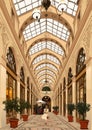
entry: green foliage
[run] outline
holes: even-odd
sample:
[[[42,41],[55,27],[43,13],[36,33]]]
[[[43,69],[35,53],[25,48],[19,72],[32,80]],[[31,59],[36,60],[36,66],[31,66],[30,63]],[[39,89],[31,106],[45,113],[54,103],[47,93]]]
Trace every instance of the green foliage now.
[[[19,100],[20,99],[16,98],[14,99],[10,100],[12,99],[8,99],[5,101],[3,101],[4,106],[5,104],[5,110],[8,112],[6,113],[14,111],[16,112],[19,112],[20,110]]]
[[[53,106],[54,111],[58,111],[59,107],[60,106]]]
[[[23,100],[20,100],[20,113],[23,113],[24,110],[27,109],[31,108],[31,104],[27,101]]]
[[[18,112],[22,113],[24,109],[28,109],[31,108],[31,104],[28,102],[24,100],[21,100],[17,98],[13,99],[9,99],[5,101],[3,101],[4,106],[5,104],[5,108],[4,111],[5,109],[7,113],[11,112],[15,112],[13,111]]]
[[[85,117],[86,111],[87,113],[90,109],[90,104],[88,104],[84,102],[80,102],[76,104],[76,109],[81,116],[82,116],[82,120],[85,120]]]
[[[75,105],[72,103],[68,103],[70,104],[67,104],[67,105],[68,112],[71,116],[74,109],[75,109]]]

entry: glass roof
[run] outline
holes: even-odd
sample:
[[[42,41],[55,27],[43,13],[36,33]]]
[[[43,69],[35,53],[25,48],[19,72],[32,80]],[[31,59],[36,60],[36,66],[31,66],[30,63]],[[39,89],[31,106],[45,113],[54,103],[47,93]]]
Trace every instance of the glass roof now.
[[[43,83],[41,84],[45,83],[46,79],[45,78],[41,80],[40,79],[40,83]],[[53,83],[53,81],[49,79],[47,79],[47,82],[52,83]]]
[[[42,41],[36,44],[30,48],[29,53],[31,55],[36,53],[44,49],[46,49],[46,48],[51,50],[56,53],[60,55],[64,55],[64,51],[63,50],[59,45],[54,42],[50,41]]]
[[[53,82],[56,82],[54,81],[56,80],[49,76],[47,79],[44,77],[46,76],[43,76],[39,78],[38,81],[40,81],[44,79],[45,79],[46,82],[48,78],[49,79]]]
[[[52,41],[47,40],[47,42],[45,38],[45,41],[41,41],[36,43],[29,49],[29,52],[30,56],[31,56],[36,53],[41,52],[39,51],[48,49],[52,51],[53,52],[57,53],[56,56],[48,54],[49,53],[42,54],[34,58],[33,63],[32,61],[33,68],[35,67],[33,66],[41,61],[43,61],[45,62],[41,64],[34,69],[34,70],[37,75],[39,79],[39,83],[45,83],[46,80],[46,78],[49,83],[53,84],[55,80],[57,77],[56,73],[54,72],[58,72],[58,69],[61,64],[60,60],[56,57],[58,53],[58,55],[59,57],[64,55],[65,52],[62,47],[58,44]],[[59,38],[59,40],[63,40],[66,42],[68,41],[70,34],[70,33],[67,27],[61,23],[57,20],[51,19],[47,17],[45,18],[40,19],[40,22],[39,22],[36,20],[27,26],[23,31],[23,35],[26,43],[27,43],[26,41],[36,37],[42,34],[47,32],[47,34],[49,33],[53,35],[54,36]],[[18,16],[19,16],[32,10],[32,11],[36,8],[41,6],[41,1],[43,0],[13,0],[14,5]],[[70,15],[75,16],[78,8],[78,1],[80,0],[68,0],[68,2],[66,10],[64,10],[65,12],[66,13]],[[51,6],[58,8],[58,5],[60,0],[51,0]],[[44,78],[41,79],[40,76]],[[58,64],[58,68],[56,67]],[[42,69],[44,70],[40,70],[40,69],[44,68]],[[39,71],[37,74],[38,69]],[[57,12],[58,11],[54,12],[57,13]],[[51,63],[48,62],[51,61]],[[50,80],[53,79],[55,79],[54,80]],[[52,63],[53,61],[53,65]],[[54,64],[55,62],[55,66]],[[43,76],[42,75],[43,73]],[[52,86],[53,88],[53,85]]]
[[[66,8],[65,12],[74,16],[76,15],[76,12],[78,8],[77,2],[79,1],[77,0],[68,0],[67,8]],[[57,9],[58,7],[58,5],[60,0],[52,0],[52,5],[56,7]]]
[[[32,64],[35,64],[43,60],[49,60],[59,65],[60,65],[60,62],[56,57],[49,54],[45,54],[41,55],[35,58]]]
[[[46,80],[46,76],[51,79],[53,80],[55,78],[48,74],[47,75],[45,74],[43,75],[39,77],[38,76],[38,80],[42,78],[45,78]]]
[[[49,73],[54,76],[56,76],[56,75],[53,71],[46,69],[47,70],[43,70],[37,73],[38,76],[39,74],[39,76],[43,74],[46,74],[46,76],[48,72]]]
[[[42,68],[47,66],[48,67],[56,71],[57,73],[58,70],[55,66],[49,63],[46,63],[42,64],[38,66],[37,66],[35,70],[38,70]]]
[[[20,15],[29,11],[32,9],[36,8],[37,7],[41,6],[41,0],[13,0],[15,6],[16,12],[17,10],[17,15]],[[64,11],[74,16],[76,15],[76,13],[78,6],[77,4],[78,0],[70,0],[69,2],[68,0],[68,5],[66,10]],[[56,7],[57,9],[59,2],[60,1],[55,0],[51,0],[51,5]]]
[[[52,34],[65,41],[67,41],[69,37],[70,32],[68,30],[65,26],[66,25],[64,25],[57,21],[49,18],[46,19],[45,17],[44,19],[40,19],[40,22],[36,21],[30,24],[24,29],[23,33],[25,40],[25,41],[35,37],[45,32],[48,32]]]

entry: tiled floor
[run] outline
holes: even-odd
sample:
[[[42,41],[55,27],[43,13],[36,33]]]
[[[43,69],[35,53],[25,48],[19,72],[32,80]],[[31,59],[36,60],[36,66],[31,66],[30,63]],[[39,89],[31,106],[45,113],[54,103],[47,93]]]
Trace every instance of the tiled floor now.
[[[48,118],[47,120],[43,119],[43,115],[32,115],[30,116],[28,121],[25,122],[21,121],[20,122],[18,127],[14,129],[9,127],[9,125],[5,127],[0,129],[1,130],[80,130],[79,125],[78,123],[70,123],[67,121],[68,120],[59,115],[55,115],[55,114],[49,112],[48,114]]]

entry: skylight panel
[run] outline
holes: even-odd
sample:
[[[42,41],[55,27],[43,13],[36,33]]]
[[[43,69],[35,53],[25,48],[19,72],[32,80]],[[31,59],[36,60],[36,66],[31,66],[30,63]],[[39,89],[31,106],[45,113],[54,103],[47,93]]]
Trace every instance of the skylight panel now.
[[[53,65],[49,63],[46,63],[42,64],[36,67],[35,70],[38,70],[45,67],[48,67],[56,71],[58,71],[58,69]]]
[[[13,0],[17,14],[18,15],[20,15],[26,12],[39,6],[41,6],[41,0],[37,1],[39,0]],[[76,13],[77,12],[73,13],[74,12],[74,8],[72,7],[77,6],[78,8],[77,2],[79,1],[77,0],[71,0],[68,2],[68,6],[67,9],[70,8],[71,8],[72,11],[71,12],[72,12],[71,15],[76,14]],[[59,3],[60,2],[58,2],[55,0],[56,1],[51,1],[51,5],[55,6],[57,8]],[[67,11],[64,12],[70,13],[70,11],[65,10]],[[49,21],[51,21],[50,19]]]
[[[32,64],[35,64],[45,59],[46,59],[46,56],[47,58],[47,59],[51,61],[56,63],[56,64],[60,65],[60,61],[55,57],[51,55],[47,54],[47,56],[46,55],[46,54],[39,56],[35,58]]]
[[[78,5],[77,5],[78,0],[70,0],[68,1],[67,9],[64,11],[74,16],[76,15],[76,12],[74,10],[76,10],[74,9],[74,6],[77,6],[78,9]],[[59,1],[56,0],[54,1],[52,0],[52,5],[55,6],[56,8],[58,8]],[[70,10],[69,10],[70,7]],[[71,11],[70,11],[71,10]],[[76,11],[77,11],[77,10]],[[74,12],[75,12],[75,13]],[[75,15],[74,15],[75,14]]]
[[[15,6],[16,12],[17,10],[17,15],[20,15],[32,9],[41,5],[41,0],[37,1],[39,0],[13,0]]]
[[[64,55],[64,51],[61,46],[61,47],[57,44],[51,41],[42,41],[42,42],[37,43],[33,46],[30,48],[29,53],[31,55],[38,52],[38,51],[41,51],[41,50],[46,49],[46,48],[49,49],[55,52],[56,53],[58,54]],[[35,50],[34,52],[33,50]],[[60,51],[60,52],[57,51]],[[60,52],[61,52],[61,53]]]
[[[64,39],[61,37],[61,35],[63,32],[63,30],[66,31],[65,33],[67,37],[67,33],[69,32],[67,28],[62,24],[55,20],[47,19],[47,28],[46,25],[46,19],[41,19],[39,24],[37,21],[36,21],[32,23],[26,27],[23,33],[23,35],[25,31],[24,39],[26,37],[27,39],[28,36],[25,36],[29,34],[25,32],[27,31],[25,30],[29,29],[30,30],[29,33],[31,34],[32,38],[35,37],[40,34],[45,33],[43,32],[47,31],[52,34],[59,37],[60,39]],[[67,39],[65,39],[67,42],[68,39],[66,36]]]
[[[23,1],[19,3],[19,8],[23,8],[25,6],[25,2]]]

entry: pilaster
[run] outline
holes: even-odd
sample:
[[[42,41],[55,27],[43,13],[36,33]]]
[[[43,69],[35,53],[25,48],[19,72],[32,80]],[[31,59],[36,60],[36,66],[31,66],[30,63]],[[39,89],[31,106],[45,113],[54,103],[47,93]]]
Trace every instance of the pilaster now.
[[[3,105],[3,101],[6,100],[6,71],[5,67],[3,67],[0,63],[0,128],[5,126],[6,124],[6,111],[4,111],[4,107],[6,106]]]
[[[86,60],[86,102],[90,104],[91,106],[91,108],[89,112],[87,112],[87,119],[91,121],[89,121],[89,126],[90,130],[92,129],[92,58],[91,56],[88,60],[87,62]]]
[[[77,77],[73,76],[72,81],[72,101],[75,105],[76,103],[76,92],[75,94],[76,90],[76,78]],[[74,109],[73,113],[73,117],[75,117],[73,119],[75,123],[76,121],[76,111]]]

